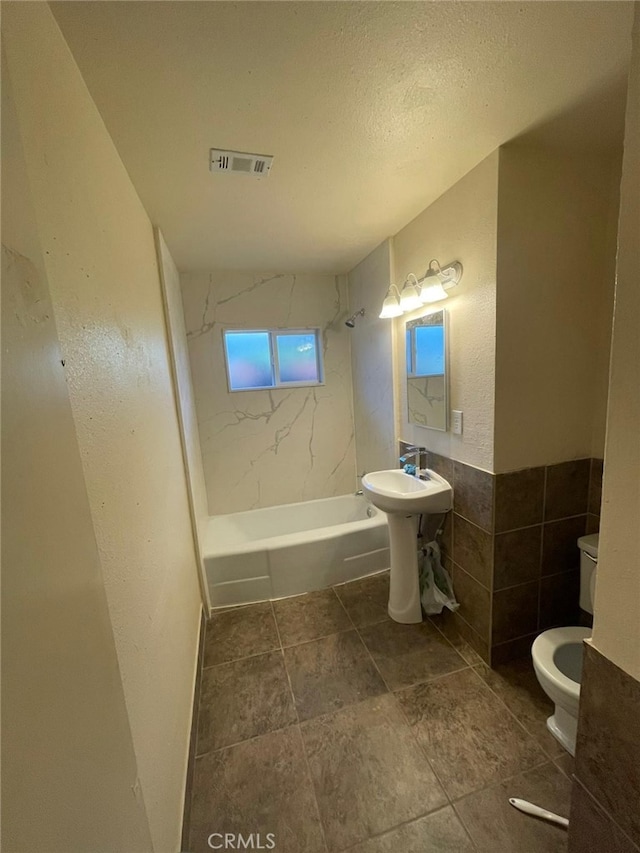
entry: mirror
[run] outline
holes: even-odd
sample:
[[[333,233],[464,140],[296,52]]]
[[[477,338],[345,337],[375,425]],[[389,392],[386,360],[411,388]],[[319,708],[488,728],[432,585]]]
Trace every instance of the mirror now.
[[[446,431],[448,406],[447,395],[447,358],[446,311],[443,309],[406,323],[406,354],[408,421],[422,427]]]

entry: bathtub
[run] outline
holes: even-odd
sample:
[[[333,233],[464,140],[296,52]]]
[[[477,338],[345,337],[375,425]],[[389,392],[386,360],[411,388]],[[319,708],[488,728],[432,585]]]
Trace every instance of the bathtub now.
[[[386,515],[369,504],[363,496],[345,495],[336,497],[210,517],[207,523],[202,541],[204,560],[212,604],[214,608],[289,596],[321,589],[389,568],[389,545]]]

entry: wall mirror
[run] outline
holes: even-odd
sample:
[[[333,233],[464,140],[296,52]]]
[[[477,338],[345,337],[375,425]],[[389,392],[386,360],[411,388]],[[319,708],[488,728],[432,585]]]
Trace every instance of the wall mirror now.
[[[447,321],[445,309],[441,310],[406,323],[406,354],[408,419],[410,423],[427,428],[446,431],[448,406],[447,393]]]

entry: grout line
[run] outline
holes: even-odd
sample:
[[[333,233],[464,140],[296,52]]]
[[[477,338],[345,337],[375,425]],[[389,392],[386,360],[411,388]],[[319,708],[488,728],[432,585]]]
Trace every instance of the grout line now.
[[[517,723],[525,733],[534,743],[546,757],[546,761],[541,763],[545,763],[548,761],[553,761],[553,759],[547,752],[535,736],[509,707],[505,701],[481,676],[473,666],[472,668],[476,676],[498,700],[502,704],[509,714]],[[533,767],[529,769],[534,769]],[[518,771],[522,772],[526,771]]]
[[[551,761],[546,761],[536,765],[505,778],[491,783],[474,790],[450,802],[456,816],[469,836],[475,848],[478,849],[477,845],[471,831],[467,826],[458,808],[459,805],[464,799],[472,797],[477,794],[487,791],[509,782],[515,779],[520,775],[539,769],[547,764],[555,763]]]
[[[492,597],[492,594],[490,589],[462,566],[453,559],[452,560],[453,565],[461,570],[470,578],[481,587]]]
[[[274,621],[277,636],[280,650],[283,650],[283,646],[277,617],[275,611],[274,605],[272,600],[270,600],[270,606],[272,617]]]
[[[410,684],[403,685],[395,688],[390,688],[390,690],[394,695],[406,690],[425,685],[429,685],[448,677],[465,671],[474,667],[466,662],[462,659],[464,665],[456,669],[417,681]]]
[[[451,805],[452,801],[450,796],[435,768],[425,748],[420,742],[414,729],[410,722],[408,717],[397,695],[392,693],[396,704],[420,753],[422,754],[431,770],[447,801],[446,805]]]
[[[538,563],[538,592],[536,629],[540,632],[542,609],[542,594],[541,590],[542,586],[541,581],[544,553],[544,540],[545,534],[544,519],[546,508],[547,467],[545,466],[544,470],[543,487],[543,497],[542,514],[543,522],[541,526],[540,541]]]
[[[282,650],[286,651],[316,642],[351,631],[354,629],[351,626],[326,634],[296,643],[285,645],[282,646]]]
[[[537,584],[539,587],[540,577],[536,577],[529,580],[496,589],[493,594],[496,595],[505,591],[516,589],[525,586],[533,584]]]
[[[455,611],[457,618],[459,618],[480,641],[484,643],[485,641],[480,633],[462,616],[459,611]],[[481,658],[481,662],[489,666],[489,665],[478,651],[474,649],[470,642],[459,632],[458,632],[461,637],[472,649]],[[486,640],[490,657],[491,647],[490,639]]]
[[[539,769],[548,765],[553,765],[555,768],[555,762],[551,759],[545,756],[545,760],[535,764],[526,769],[518,771],[502,779],[496,780],[474,790],[455,798],[452,802],[453,808],[463,800],[474,795],[497,787],[505,783],[508,783],[515,779],[522,774],[526,774]],[[556,767],[559,772],[561,771]]]
[[[394,691],[390,688],[365,642],[362,638],[358,629],[356,628],[363,644],[374,666],[378,672],[383,682],[387,688],[403,718],[416,745],[424,757],[435,778],[443,792],[448,804],[450,804],[451,800],[426,751],[420,743],[396,694],[401,690]],[[414,685],[410,685],[402,689],[409,689]],[[445,677],[450,673],[439,677]]]
[[[362,637],[358,628],[355,628],[356,632],[363,646],[375,669],[378,673],[389,694],[393,693],[392,689],[387,682],[379,668],[371,652]]]
[[[478,664],[476,663],[469,663],[462,653],[455,647],[452,641],[448,638],[437,624],[432,619],[428,619],[430,623],[451,646],[470,667]],[[481,662],[484,662],[479,654],[467,640],[458,632],[459,637],[473,652],[476,655],[480,658]],[[462,620],[467,624],[465,620]]]
[[[535,638],[538,634],[538,630],[534,630],[536,631],[529,632],[523,635],[519,635],[508,640],[497,643],[492,646],[492,648],[499,648],[529,637]]]
[[[325,851],[329,850],[322,819],[315,785],[311,769],[304,739],[302,732],[300,716],[296,700],[291,681],[291,677],[287,664],[279,628],[273,604],[271,600],[271,606],[281,648],[283,659],[283,663],[292,701],[297,723],[296,725],[302,748],[302,752],[307,773],[307,777],[311,788],[316,809],[316,813]]]
[[[490,536],[494,536],[494,533],[476,522],[472,521],[461,513],[453,509],[451,511],[453,515],[457,515],[466,522],[470,524]]]
[[[253,736],[239,741],[199,753],[195,755],[196,760],[215,753],[220,753],[251,742],[264,737],[284,731],[298,725],[295,721],[288,724]]]
[[[608,807],[604,805],[601,801],[585,784],[580,778],[574,775],[575,781],[582,789],[587,796],[600,810],[609,821],[614,824],[619,833],[624,836],[625,840],[629,842],[630,846],[630,850],[640,850],[636,844],[635,840],[632,839],[625,830],[611,813]]]
[[[513,533],[531,529],[537,527],[541,527],[584,516],[590,514],[587,512],[581,512],[572,515],[546,520],[527,525],[521,527],[511,528],[505,530],[495,531],[494,536],[502,536],[508,533]],[[474,523],[465,518],[470,524],[474,524]],[[481,531],[485,529],[480,527]],[[479,525],[473,525],[477,527]]]
[[[428,812],[408,819],[367,837],[367,838],[350,844],[345,848],[340,848],[339,853],[347,853],[362,846],[368,846],[369,842],[376,839],[380,839],[404,827],[412,824],[424,819],[424,818],[433,816],[447,808],[451,808],[451,804],[447,803]],[[477,849],[475,844],[472,839],[473,846]],[[463,825],[463,829],[467,830]]]
[[[337,591],[335,587],[331,587],[336,597],[347,617],[352,627],[357,630],[356,626],[349,612]]]
[[[203,674],[208,670],[237,663],[241,661],[249,660],[258,657],[280,651],[281,653],[283,648],[279,645],[266,650],[256,653],[237,658],[235,658],[215,664],[211,664],[207,666],[203,666],[202,670]]]
[[[328,851],[328,847],[312,774],[301,729],[301,722],[289,671],[287,667],[279,628],[272,600],[270,604],[276,628],[281,656],[295,716],[296,722],[287,725],[232,744],[227,745],[195,756],[196,760],[208,754],[221,752],[246,743],[256,740],[261,737],[283,731],[293,727],[297,729],[308,779],[314,800],[318,822],[325,850]]]

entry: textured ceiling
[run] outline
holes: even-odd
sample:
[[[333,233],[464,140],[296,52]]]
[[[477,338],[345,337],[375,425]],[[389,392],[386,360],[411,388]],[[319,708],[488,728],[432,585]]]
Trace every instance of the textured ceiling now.
[[[499,145],[529,132],[534,140],[599,148],[619,143],[633,4],[612,2],[169,2],[54,2],[51,6],[151,219],[161,227],[180,269],[232,268],[289,271],[346,272],[388,235],[397,231]],[[263,180],[208,172],[210,146],[276,155],[271,175]]]

